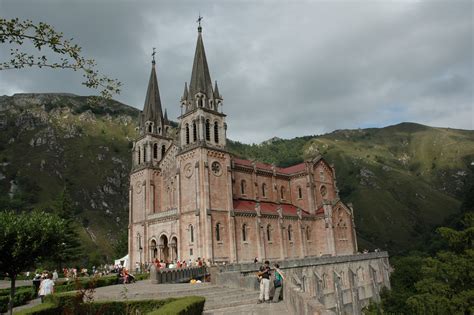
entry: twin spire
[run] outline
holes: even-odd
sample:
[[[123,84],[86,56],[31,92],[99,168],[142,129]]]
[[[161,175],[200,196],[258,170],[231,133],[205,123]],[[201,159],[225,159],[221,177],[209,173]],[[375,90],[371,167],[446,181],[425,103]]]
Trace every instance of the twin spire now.
[[[197,21],[199,23],[198,30],[198,35],[189,89],[186,82],[181,100],[183,105],[186,105],[186,112],[195,108],[197,103],[196,96],[201,97],[201,105],[215,111],[222,100],[222,96],[220,95],[216,81],[213,87],[202,38],[202,33],[201,20],[203,19],[200,15]],[[155,68],[155,59],[156,51],[153,47],[152,60],[152,68],[150,77],[143,111],[140,117],[140,129],[141,133],[153,131],[152,132],[160,134],[168,120],[167,117],[163,117],[163,113]],[[153,123],[153,129],[149,128],[150,123]]]

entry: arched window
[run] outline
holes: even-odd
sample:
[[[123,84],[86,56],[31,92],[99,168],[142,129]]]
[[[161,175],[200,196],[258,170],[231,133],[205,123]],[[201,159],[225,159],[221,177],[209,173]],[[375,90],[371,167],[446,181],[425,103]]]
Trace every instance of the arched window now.
[[[243,224],[242,227],[242,239],[245,243],[247,237],[246,234],[247,225],[245,224]]]
[[[281,186],[280,192],[281,198],[281,199],[285,199],[285,190],[284,186]]]
[[[301,199],[303,198],[303,194],[302,189],[299,185],[298,188],[298,198]]]
[[[241,194],[244,195],[245,195],[246,183],[245,179],[244,181],[243,179],[241,182],[241,188],[240,186],[241,190]]]
[[[203,107],[203,96],[201,95],[199,96],[198,97],[198,107]]]
[[[151,133],[152,131],[152,126],[150,123],[148,126],[148,132]]]
[[[166,146],[164,145],[162,145],[161,150],[161,157],[163,158],[165,154],[166,150]]]
[[[153,146],[153,157],[154,159],[158,159],[158,145],[156,142]]]
[[[196,142],[197,140],[197,126],[195,121],[193,121],[193,142]]]
[[[161,134],[161,127],[158,128],[158,133]]]
[[[262,197],[266,197],[266,185],[264,182],[262,185]]]
[[[214,140],[216,144],[219,143],[219,137],[218,130],[219,132],[218,127],[218,122],[215,122],[214,125]]]
[[[266,230],[267,236],[267,241],[271,241],[271,225],[267,225],[267,232]]]
[[[311,235],[309,226],[307,226],[305,230],[306,234],[306,239],[309,241],[311,239]]]
[[[143,146],[143,162],[145,163],[147,159],[147,153],[146,146]]]
[[[189,237],[191,238],[189,238],[191,243],[195,242],[194,241],[194,229],[193,225],[190,225],[189,228],[189,234],[190,232]]]
[[[188,123],[187,125],[186,123],[186,144],[189,144],[190,142],[189,127]]]
[[[216,230],[216,240],[219,241],[221,240],[220,235],[220,223],[217,223],[215,228]]]
[[[288,240],[291,241],[292,239],[292,227],[290,224],[288,227]]]
[[[206,133],[206,140],[209,141],[210,141],[210,121],[208,120],[207,119],[205,123]]]

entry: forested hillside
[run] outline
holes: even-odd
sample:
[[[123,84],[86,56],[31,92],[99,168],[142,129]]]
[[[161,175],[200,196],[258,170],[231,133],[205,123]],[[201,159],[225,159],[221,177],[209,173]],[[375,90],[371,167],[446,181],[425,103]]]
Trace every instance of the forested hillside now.
[[[130,151],[135,133],[138,110],[118,102],[90,103],[86,97],[62,94],[21,94],[10,97],[0,97],[0,208],[27,210],[37,207],[50,209],[66,188],[72,198],[75,222],[85,249],[84,261],[94,263],[106,259],[110,261],[116,254],[112,247],[126,231],[128,223],[128,179],[131,163]],[[308,136],[285,140],[274,138],[260,144],[250,145],[229,141],[228,149],[237,156],[288,166],[320,153],[335,166],[340,195],[343,200],[354,204],[360,248],[381,248],[397,253],[420,246],[433,227],[459,211],[460,201],[465,193],[467,178],[472,172],[474,157],[474,131],[435,128],[409,123],[397,125],[379,129],[341,130],[319,136]]]

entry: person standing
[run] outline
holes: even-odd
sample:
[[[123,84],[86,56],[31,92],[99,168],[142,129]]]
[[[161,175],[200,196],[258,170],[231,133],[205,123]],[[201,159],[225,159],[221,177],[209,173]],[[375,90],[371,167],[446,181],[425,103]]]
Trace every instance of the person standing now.
[[[279,268],[279,266],[278,264],[274,264],[273,266],[275,270],[275,277],[274,284],[275,290],[272,303],[276,303],[279,302],[282,291],[283,280],[285,279],[285,278],[282,272]]]
[[[52,279],[55,283],[58,279],[59,277],[57,270],[54,270],[53,274],[52,275]]]
[[[257,274],[260,280],[260,293],[258,303],[262,303],[265,302],[270,303],[269,293],[270,285],[270,275],[271,277],[270,268],[270,264],[268,260],[263,264],[265,265],[261,266],[259,271]]]
[[[42,280],[40,285],[38,295],[40,296],[42,304],[44,301],[44,297],[47,295],[53,294],[54,292],[54,282],[52,279],[52,275],[50,274],[48,274],[44,280]]]

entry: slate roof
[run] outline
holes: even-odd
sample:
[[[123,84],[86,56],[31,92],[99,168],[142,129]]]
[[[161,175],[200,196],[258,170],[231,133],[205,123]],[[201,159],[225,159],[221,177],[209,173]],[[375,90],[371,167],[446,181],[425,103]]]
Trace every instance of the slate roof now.
[[[145,101],[142,118],[143,122],[152,121],[156,123],[156,125],[163,125],[163,117],[162,108],[159,90],[158,85],[157,77],[155,69],[155,63],[153,62],[148,86]]]
[[[276,172],[289,175],[301,172],[306,170],[306,167],[305,163],[301,163],[288,167],[285,168],[275,167]],[[256,168],[262,170],[271,171],[273,170],[273,166],[269,164],[261,162],[256,161],[255,164]],[[234,164],[245,166],[252,167],[253,167],[253,162],[248,160],[236,158],[233,159]]]
[[[297,216],[297,211],[298,207],[292,204],[284,203],[279,204],[271,202],[260,201],[260,210],[262,214],[279,215],[277,210],[281,205],[283,215],[290,216]],[[251,213],[256,213],[255,209],[257,202],[253,200],[235,199],[233,201],[233,206],[234,210],[236,210]],[[308,212],[302,209],[302,216],[311,216]]]
[[[192,71],[191,78],[189,86],[189,97],[193,98],[196,93],[200,92],[205,93],[208,99],[212,99],[213,95],[212,82],[206,57],[205,52],[201,31],[199,31],[198,36]]]

